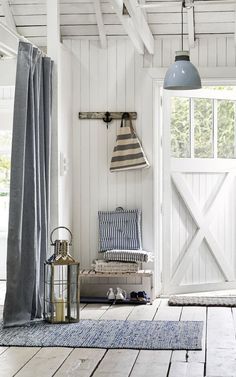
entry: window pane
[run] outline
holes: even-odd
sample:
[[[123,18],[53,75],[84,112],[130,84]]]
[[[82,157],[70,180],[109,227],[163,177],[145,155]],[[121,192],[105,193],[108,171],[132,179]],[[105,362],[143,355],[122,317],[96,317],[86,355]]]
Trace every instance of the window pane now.
[[[10,156],[8,155],[0,155],[0,195],[3,196],[7,195],[9,191],[10,181]]]
[[[199,158],[209,158],[213,157],[213,114],[212,99],[195,99],[194,102],[194,157]]]
[[[189,104],[190,102],[188,98],[181,98],[173,97],[171,103],[171,153],[172,157],[181,158],[185,158],[190,157],[190,133],[189,110]]]
[[[218,136],[217,140],[218,152],[218,158],[235,158],[235,105],[233,101],[225,100],[218,100],[217,103],[218,128]]]

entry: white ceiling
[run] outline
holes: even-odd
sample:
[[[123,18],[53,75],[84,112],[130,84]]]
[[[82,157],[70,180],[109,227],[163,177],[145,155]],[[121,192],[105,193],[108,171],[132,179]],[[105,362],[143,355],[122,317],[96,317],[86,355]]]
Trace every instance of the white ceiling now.
[[[61,38],[97,38],[99,34],[93,0],[61,0],[60,8],[61,20]],[[46,46],[46,0],[8,0],[10,8],[18,33],[26,37],[38,46]],[[201,4],[195,0],[195,31],[196,35],[205,34],[234,34],[235,30],[235,4],[231,4],[223,1],[218,4],[201,1]],[[181,31],[181,23],[180,6],[167,7],[166,3],[171,1],[163,0],[146,0],[146,4],[157,3],[163,4],[157,8],[150,8],[146,10],[147,19],[150,29],[154,37],[160,35],[178,35]],[[105,32],[107,36],[124,36],[126,33],[117,16],[109,0],[101,0],[101,6],[103,21],[105,28]],[[4,21],[4,16],[2,7],[0,4],[0,20]],[[185,16],[184,21],[184,30],[187,34],[187,25]]]

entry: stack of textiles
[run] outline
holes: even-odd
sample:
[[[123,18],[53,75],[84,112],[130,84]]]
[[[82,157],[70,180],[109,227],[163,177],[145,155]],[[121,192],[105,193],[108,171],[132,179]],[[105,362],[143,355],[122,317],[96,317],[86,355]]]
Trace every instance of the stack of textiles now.
[[[117,207],[115,211],[98,211],[99,227],[99,251],[103,252],[104,260],[95,260],[94,267],[96,272],[118,272],[136,272],[141,268],[141,263],[151,261],[151,253],[142,250],[141,219],[141,209],[124,209],[121,207]]]
[[[148,262],[152,260],[152,254],[143,250],[122,250],[115,249],[104,252],[104,260],[95,260],[94,264],[94,268],[96,272],[110,273],[114,273],[137,272],[140,268],[141,262]]]

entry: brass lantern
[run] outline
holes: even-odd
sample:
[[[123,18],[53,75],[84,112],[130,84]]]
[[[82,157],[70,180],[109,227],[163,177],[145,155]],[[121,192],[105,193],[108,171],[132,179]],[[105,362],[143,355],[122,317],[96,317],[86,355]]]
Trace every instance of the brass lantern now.
[[[72,234],[68,228],[61,226],[56,228],[52,231],[50,236],[51,244],[54,248],[54,253],[44,264],[44,319],[51,323],[64,323],[79,322],[79,317],[80,289],[79,282],[79,263],[69,254],[69,248],[72,244]],[[58,229],[66,229],[70,235],[70,241],[66,240],[57,240],[53,241],[53,233]]]

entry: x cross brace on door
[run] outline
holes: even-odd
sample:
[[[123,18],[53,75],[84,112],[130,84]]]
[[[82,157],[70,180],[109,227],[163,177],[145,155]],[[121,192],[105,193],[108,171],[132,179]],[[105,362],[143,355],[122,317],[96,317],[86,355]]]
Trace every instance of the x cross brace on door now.
[[[213,219],[212,212],[224,195],[227,188],[233,181],[235,177],[235,171],[226,172],[225,178],[218,188],[218,190],[213,190],[208,201],[208,206],[205,213],[201,212],[181,173],[172,173],[172,180],[177,190],[189,212],[197,226],[197,230],[189,245],[185,251],[182,259],[175,271],[170,281],[170,286],[175,286],[180,283],[185,273],[187,268],[191,262],[195,252],[196,253],[204,239],[208,245],[210,251],[215,259],[218,266],[224,276],[226,281],[230,281],[234,280],[234,271],[225,258],[220,245],[209,229],[209,225]]]

